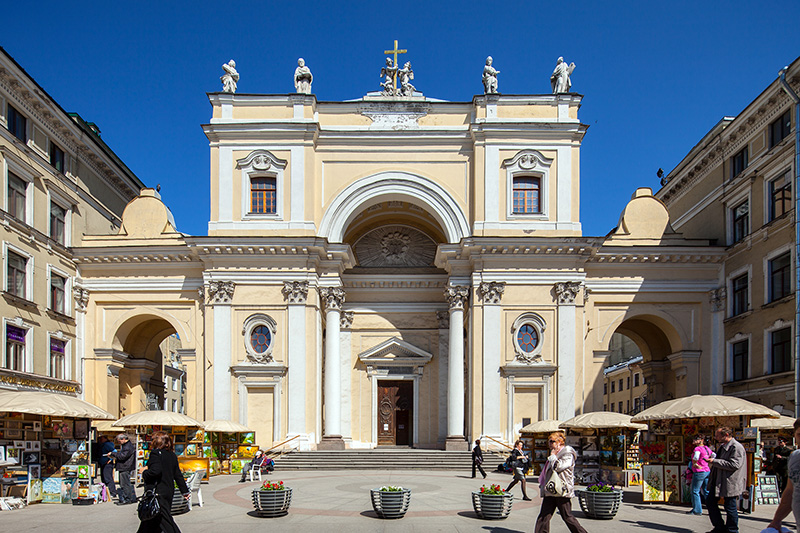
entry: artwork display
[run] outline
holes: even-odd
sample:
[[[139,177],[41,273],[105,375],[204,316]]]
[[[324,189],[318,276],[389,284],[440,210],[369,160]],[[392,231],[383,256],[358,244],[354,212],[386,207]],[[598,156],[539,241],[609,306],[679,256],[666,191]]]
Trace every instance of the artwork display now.
[[[55,437],[62,438],[72,438],[73,434],[73,426],[71,421],[57,420],[52,420],[52,430]]]
[[[29,465],[28,468],[28,476],[29,480],[34,479],[40,479],[41,477],[41,466],[37,464],[33,465]]]
[[[683,437],[679,436],[671,436],[673,435],[667,437],[666,444],[667,452],[667,463],[684,463]]]
[[[240,439],[239,443],[245,445],[251,445],[255,444],[255,432],[246,432],[240,434]],[[547,445],[545,442],[545,446]]]
[[[666,465],[664,468],[664,501],[668,503],[677,504],[681,503],[680,486],[680,466],[676,465]]]
[[[666,458],[666,443],[659,441],[654,442],[647,442],[639,444],[643,462],[647,462],[653,464],[664,463]]]
[[[627,470],[627,486],[642,486],[642,474],[641,470]]]
[[[40,452],[34,452],[24,451],[22,456],[23,458],[22,464],[25,465],[40,464]]]
[[[87,439],[89,432],[89,424],[88,420],[76,420],[74,424],[74,439]]]
[[[186,447],[185,451],[185,455],[188,456],[196,456],[197,454],[197,444],[188,444]]]
[[[245,446],[243,445],[238,447],[238,451],[237,455],[242,458],[253,458],[258,450],[259,450],[259,446]]]
[[[690,470],[688,466],[684,465],[680,465],[680,478],[681,502],[687,504],[691,504],[691,477],[687,475]]]
[[[661,465],[643,465],[642,469],[643,491],[643,501],[648,502],[660,502],[665,501],[664,488],[664,467]]]
[[[666,435],[672,433],[672,420],[655,420],[650,423],[650,430],[652,434],[659,435]]]

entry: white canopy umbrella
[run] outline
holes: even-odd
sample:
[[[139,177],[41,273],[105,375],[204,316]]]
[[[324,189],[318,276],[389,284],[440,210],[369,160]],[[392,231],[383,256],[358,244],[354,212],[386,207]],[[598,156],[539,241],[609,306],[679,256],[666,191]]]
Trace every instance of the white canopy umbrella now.
[[[116,418],[110,413],[90,403],[75,397],[61,394],[36,391],[7,391],[0,393],[0,412],[14,412],[59,417],[102,419],[112,419]]]
[[[253,430],[239,423],[227,420],[208,420],[203,422],[203,424],[205,431],[212,432],[238,433],[243,432],[252,432]]]
[[[733,396],[711,395],[694,395],[686,397],[665,401],[642,411],[633,417],[633,422],[644,422],[652,420],[682,419],[688,418],[738,416],[742,415],[763,418],[780,418],[779,413],[762,405]]]
[[[561,422],[557,420],[542,420],[540,421],[534,422],[523,427],[520,431],[520,433],[551,433],[560,431],[564,431],[559,427]]]
[[[560,424],[560,428],[583,429],[598,429],[621,428],[643,430],[649,429],[646,424],[640,424],[632,422],[630,416],[621,413],[601,411],[582,414],[572,418]]]
[[[159,425],[166,426],[204,427],[202,423],[184,414],[160,410],[154,410],[152,411],[143,411],[125,416],[114,422],[112,426],[118,427],[143,426]]]
[[[750,427],[757,427],[762,430],[793,429],[794,424],[796,419],[791,417],[782,416],[778,419],[766,418],[753,419],[750,423]]]

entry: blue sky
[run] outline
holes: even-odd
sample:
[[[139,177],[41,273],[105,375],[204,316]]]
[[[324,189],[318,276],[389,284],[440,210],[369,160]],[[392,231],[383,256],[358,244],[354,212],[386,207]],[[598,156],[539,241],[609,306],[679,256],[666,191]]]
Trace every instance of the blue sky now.
[[[240,73],[239,93],[293,93],[292,77],[297,58],[303,56],[314,75],[313,91],[321,101],[352,100],[377,89],[383,54],[397,38],[415,72],[414,85],[428,97],[467,102],[482,91],[480,76],[486,55],[493,55],[501,94],[537,94],[550,92],[549,76],[559,55],[576,64],[572,90],[585,95],[579,117],[590,126],[582,147],[581,219],[585,236],[604,235],[616,225],[620,213],[637,186],[659,187],[656,169],[671,170],[703,135],[723,116],[737,114],[776,77],[778,70],[800,56],[799,2],[490,2],[486,1],[396,2],[227,2],[199,0],[192,2],[6,2],[0,44],[66,109],[98,124],[103,138],[148,187],[161,183],[163,199],[172,210],[179,230],[192,235],[206,235],[209,209],[209,148],[200,126],[210,120],[211,107],[205,93],[220,90],[221,65],[233,57]]]

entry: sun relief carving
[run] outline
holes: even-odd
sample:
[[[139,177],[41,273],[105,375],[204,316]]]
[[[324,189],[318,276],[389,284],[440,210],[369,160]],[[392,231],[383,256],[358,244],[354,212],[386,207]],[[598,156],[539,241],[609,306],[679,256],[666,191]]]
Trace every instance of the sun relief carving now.
[[[395,225],[377,228],[363,235],[355,244],[354,249],[360,266],[369,267],[417,267],[433,265],[436,249],[436,243],[424,233],[411,227]]]

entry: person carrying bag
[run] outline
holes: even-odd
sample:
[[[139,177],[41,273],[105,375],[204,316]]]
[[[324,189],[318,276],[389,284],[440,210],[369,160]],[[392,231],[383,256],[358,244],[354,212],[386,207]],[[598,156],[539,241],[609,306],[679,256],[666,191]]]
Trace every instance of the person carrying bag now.
[[[168,434],[159,430],[153,434],[151,442],[151,451],[146,465],[139,470],[145,486],[145,493],[140,502],[138,509],[139,517],[141,521],[138,533],[181,533],[171,514],[171,506],[176,483],[185,499],[189,499],[191,494],[180,470],[177,457],[172,450],[172,441]]]
[[[565,445],[565,439],[563,433],[557,432],[550,435],[548,441],[551,452],[539,476],[540,492],[542,499],[541,509],[535,525],[535,533],[549,533],[550,522],[553,514],[557,508],[570,533],[587,533],[572,513],[571,499],[574,495],[574,470],[577,454],[573,448]]]

